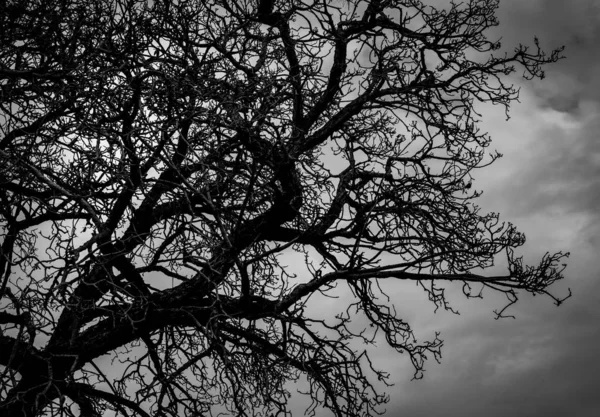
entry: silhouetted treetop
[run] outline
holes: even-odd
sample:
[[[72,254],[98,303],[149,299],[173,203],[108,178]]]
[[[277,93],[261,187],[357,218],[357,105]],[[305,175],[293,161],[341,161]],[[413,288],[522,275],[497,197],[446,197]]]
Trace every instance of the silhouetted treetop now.
[[[537,266],[526,266],[512,251],[524,243],[524,236],[494,213],[483,214],[474,202],[480,193],[472,188],[474,171],[493,162],[500,155],[488,151],[490,137],[480,129],[476,102],[508,106],[519,97],[509,75],[522,73],[526,79],[543,77],[542,66],[560,59],[560,49],[546,54],[535,39],[532,46],[519,45],[509,54],[500,52],[500,42],[486,37],[486,30],[496,25],[496,0],[472,0],[436,8],[415,0],[261,1],[6,0],[0,6],[0,416],[201,416],[226,410],[236,416],[290,415],[291,383],[297,382],[312,402],[308,411],[313,416],[323,406],[337,416],[368,416],[380,411],[389,398],[379,391],[389,375],[372,364],[365,346],[379,340],[410,357],[419,378],[427,356],[439,357],[442,340],[418,341],[385,292],[383,281],[415,281],[437,308],[452,309],[444,294],[444,283],[456,280],[468,297],[479,297],[483,288],[506,294],[509,306],[524,292],[549,295],[557,304],[564,300],[548,293],[548,287],[563,276],[562,253],[545,255]],[[481,274],[500,254],[508,260],[508,272],[500,277]],[[349,288],[331,313],[314,307],[319,297],[339,294]]]

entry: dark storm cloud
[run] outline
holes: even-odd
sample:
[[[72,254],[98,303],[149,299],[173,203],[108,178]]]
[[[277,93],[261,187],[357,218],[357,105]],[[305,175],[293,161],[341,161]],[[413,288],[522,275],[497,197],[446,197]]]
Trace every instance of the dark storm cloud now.
[[[508,415],[522,417],[594,417],[599,415],[600,360],[597,353],[600,342],[600,277],[596,265],[600,245],[600,2],[593,0],[502,0],[499,16],[502,25],[493,32],[503,38],[503,45],[508,51],[519,42],[533,46],[533,37],[537,35],[545,51],[565,44],[565,59],[547,68],[545,81],[521,82],[523,103],[512,106],[510,125],[500,117],[484,117],[484,127],[495,140],[492,147],[504,152],[506,157],[476,175],[476,187],[484,190],[483,209],[497,211],[528,234],[528,242],[520,251],[528,261],[534,261],[547,250],[570,250],[573,254],[568,262],[567,280],[557,285],[553,292],[559,295],[572,288],[574,296],[557,309],[548,298],[524,296],[511,312],[517,316],[516,320],[494,321],[491,310],[502,307],[501,300],[489,293],[483,302],[455,303],[463,315],[450,318],[439,314],[437,322],[412,322],[414,329],[441,330],[445,343],[442,364],[429,363],[424,381],[412,382],[405,366],[396,366],[405,373],[398,376],[387,416],[499,417]],[[404,361],[389,354],[389,363]]]
[[[535,98],[534,105],[546,113],[546,117],[538,119],[536,138],[523,152],[526,156],[516,174],[520,181],[513,184],[521,187],[524,198],[519,199],[517,206],[522,213],[558,210],[567,213],[583,213],[587,215],[592,240],[598,231],[596,226],[600,219],[600,134],[600,126],[600,3],[592,0],[555,0],[519,1],[511,0],[502,3],[500,33],[507,34],[505,43],[525,42],[533,34],[539,37],[543,46],[547,48],[564,45],[566,58],[548,68],[546,80],[523,84],[524,94],[532,94]]]
[[[593,318],[598,316],[594,306],[600,301],[596,285],[593,292],[579,296],[577,301],[557,309],[547,303],[533,303],[526,297],[522,301],[529,304],[516,312],[517,320],[493,321],[482,304],[464,312],[464,320],[452,320],[456,325],[445,326],[446,340],[444,359],[441,365],[430,364],[428,374],[423,381],[402,383],[398,389],[400,397],[386,415],[435,416],[455,417],[482,415],[493,417],[512,415],[521,417],[550,416],[592,417],[597,415],[598,406],[597,391],[600,380],[597,371],[597,342],[600,338],[600,330]]]
[[[547,71],[552,81],[534,83],[535,90],[544,104],[559,111],[565,112],[576,111],[581,100],[600,100],[600,78],[597,74],[600,69],[600,3],[593,0],[532,0],[528,1],[512,0],[501,1],[500,13],[501,25],[497,32],[502,36],[506,47],[521,42],[531,46],[532,36],[537,36],[545,50],[565,46],[563,55],[567,57]]]

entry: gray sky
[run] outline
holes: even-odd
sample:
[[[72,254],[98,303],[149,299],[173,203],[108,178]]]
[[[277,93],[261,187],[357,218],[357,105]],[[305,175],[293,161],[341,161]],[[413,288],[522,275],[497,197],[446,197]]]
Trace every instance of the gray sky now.
[[[462,315],[457,316],[441,311],[434,315],[432,305],[414,284],[398,285],[389,292],[402,318],[409,322],[420,340],[432,340],[437,330],[445,342],[441,365],[429,358],[423,380],[411,381],[413,370],[407,355],[399,355],[382,344],[371,353],[375,363],[390,373],[395,386],[386,391],[392,396],[385,416],[436,417],[466,417],[483,415],[487,417],[597,417],[600,413],[600,360],[597,355],[600,343],[600,273],[594,262],[600,253],[600,143],[596,136],[600,129],[600,4],[596,0],[502,0],[500,14],[501,26],[495,30],[507,49],[520,42],[533,44],[533,37],[538,35],[545,49],[566,45],[567,59],[547,68],[547,78],[540,82],[527,83],[514,79],[522,85],[521,102],[513,105],[509,122],[501,108],[483,108],[484,127],[494,138],[493,147],[505,155],[493,165],[477,173],[474,187],[485,192],[479,203],[484,210],[502,213],[502,219],[515,223],[527,236],[528,242],[519,252],[533,265],[546,252],[571,251],[566,281],[555,285],[556,295],[564,295],[570,286],[574,296],[558,309],[548,297],[524,296],[509,312],[517,319],[494,320],[493,310],[502,308],[507,300],[488,292],[483,300],[465,300],[458,287],[449,298]],[[307,404],[304,397],[293,396],[295,415],[301,415]],[[341,300],[321,300],[319,307],[326,314]]]
[[[594,264],[600,252],[600,141],[597,137],[600,126],[600,2],[596,0],[502,0],[500,14],[501,26],[496,30],[506,48],[521,43],[532,43],[535,34],[547,49],[565,44],[567,59],[547,68],[547,78],[540,82],[522,83],[521,102],[513,105],[509,122],[501,108],[483,108],[484,127],[494,138],[492,146],[505,156],[494,164],[476,174],[474,187],[485,192],[479,203],[484,210],[502,213],[502,219],[515,223],[529,240],[519,252],[533,265],[547,251],[571,251],[566,281],[556,285],[555,294],[562,295],[570,286],[574,296],[558,309],[549,298],[524,296],[509,312],[517,319],[494,320],[493,310],[503,308],[505,300],[489,291],[483,300],[465,300],[458,287],[449,298],[462,315],[457,316],[440,311],[436,314],[424,295],[411,284],[399,286],[389,292],[403,318],[410,323],[420,340],[432,339],[435,331],[440,331],[444,343],[442,363],[438,364],[430,357],[423,380],[411,381],[413,371],[408,356],[397,354],[383,344],[373,352],[374,362],[392,374],[394,386],[386,391],[392,396],[385,416],[436,417],[506,417],[597,417],[600,413],[600,360],[597,353],[600,349],[600,273]],[[296,404],[307,405],[303,399],[293,398]],[[331,306],[324,303],[321,307],[326,312]],[[297,416],[303,414],[299,405]]]
[[[484,108],[484,129],[490,132],[494,140],[492,147],[505,155],[493,165],[477,173],[474,187],[485,192],[479,203],[484,210],[502,213],[503,219],[514,223],[528,236],[528,242],[519,252],[533,265],[547,251],[568,251],[572,253],[566,273],[567,280],[556,285],[555,294],[563,296],[569,286],[575,295],[558,309],[549,298],[524,296],[508,313],[517,319],[494,320],[493,310],[502,308],[506,301],[496,294],[488,293],[483,300],[465,300],[458,287],[449,298],[462,315],[457,316],[444,312],[433,313],[432,305],[414,284],[398,285],[388,292],[402,317],[411,324],[419,340],[432,339],[437,330],[445,342],[441,365],[429,358],[423,380],[411,381],[413,371],[408,356],[397,354],[382,344],[372,353],[375,363],[390,373],[395,386],[386,391],[392,396],[385,416],[468,417],[472,416],[501,417],[597,417],[600,413],[600,360],[597,355],[600,344],[600,276],[595,264],[600,248],[600,141],[596,136],[600,129],[600,35],[600,3],[595,0],[502,0],[500,13],[501,25],[496,32],[507,48],[520,42],[532,44],[537,35],[546,49],[566,44],[566,59],[547,69],[547,77],[543,82],[522,83],[521,103],[514,103],[508,123],[501,108]],[[294,396],[295,414],[302,415],[305,399]],[[328,313],[339,300],[321,301],[319,308]]]
[[[523,297],[511,311],[517,319],[494,320],[492,310],[503,307],[503,300],[490,294],[482,301],[463,301],[458,295],[454,304],[461,312],[460,316],[443,313],[432,314],[425,301],[411,303],[416,310],[406,312],[416,333],[426,339],[438,329],[445,343],[441,365],[430,359],[423,381],[412,381],[408,359],[382,349],[380,359],[393,374],[396,386],[388,390],[392,397],[386,416],[499,416],[591,417],[600,415],[600,359],[597,354],[600,344],[600,273],[595,263],[600,250],[600,73],[600,2],[593,0],[503,0],[500,12],[501,26],[496,30],[503,38],[503,46],[532,43],[534,35],[539,37],[544,49],[565,45],[567,59],[547,68],[546,79],[540,82],[522,84],[521,103],[513,105],[508,123],[500,109],[484,109],[484,126],[494,138],[493,147],[505,155],[496,164],[477,173],[475,187],[485,192],[480,202],[484,210],[500,212],[503,219],[515,223],[529,238],[520,252],[532,264],[547,251],[571,251],[565,281],[556,285],[556,293],[561,294],[570,286],[574,296],[558,309],[547,297]]]

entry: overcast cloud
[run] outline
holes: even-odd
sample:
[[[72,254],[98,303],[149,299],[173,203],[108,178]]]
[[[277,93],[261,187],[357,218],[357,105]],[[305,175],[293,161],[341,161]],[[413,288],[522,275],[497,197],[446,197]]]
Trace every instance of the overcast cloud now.
[[[402,317],[411,324],[418,339],[432,339],[437,330],[445,342],[441,365],[430,358],[423,381],[411,381],[413,371],[408,357],[394,352],[383,344],[371,353],[376,364],[391,373],[395,386],[386,391],[392,396],[385,416],[436,417],[506,417],[596,417],[600,415],[600,360],[597,355],[600,344],[600,277],[596,263],[600,249],[600,97],[600,3],[595,0],[502,0],[500,14],[501,25],[496,31],[506,47],[522,42],[532,44],[534,36],[538,36],[545,50],[564,45],[567,58],[548,68],[546,80],[522,84],[521,103],[513,105],[509,122],[500,108],[485,108],[483,126],[494,138],[492,147],[505,155],[493,165],[477,173],[474,187],[484,191],[480,203],[484,210],[502,213],[502,219],[515,223],[529,238],[521,253],[532,264],[547,251],[571,251],[566,281],[556,285],[556,295],[564,295],[571,288],[574,296],[558,309],[548,297],[524,297],[510,311],[517,319],[494,320],[493,310],[502,308],[507,300],[489,292],[483,300],[464,300],[458,288],[450,299],[462,315],[434,311],[425,296],[412,285],[398,284],[389,292]],[[339,300],[323,299],[314,306],[325,313],[333,311]],[[295,415],[301,415],[307,401],[294,396]]]
[[[425,296],[411,284],[397,284],[389,291],[403,319],[409,322],[420,340],[432,339],[438,330],[445,342],[441,365],[430,358],[423,381],[411,381],[413,370],[407,355],[399,355],[382,344],[371,353],[375,363],[390,373],[395,386],[386,391],[392,396],[385,416],[436,417],[506,417],[596,417],[600,415],[600,360],[597,355],[600,343],[600,276],[596,263],[600,250],[600,144],[597,136],[600,128],[600,3],[595,0],[502,0],[500,14],[501,25],[496,31],[507,48],[518,43],[531,44],[536,35],[545,49],[565,45],[567,58],[548,68],[546,80],[522,84],[521,103],[513,105],[509,122],[500,108],[485,108],[483,126],[494,138],[493,147],[505,155],[496,164],[477,173],[474,187],[484,191],[480,203],[484,210],[500,212],[505,220],[515,223],[529,238],[521,253],[532,264],[547,251],[568,251],[572,253],[564,282],[556,285],[556,295],[564,295],[571,288],[574,296],[558,309],[548,297],[524,297],[510,311],[517,319],[494,320],[493,310],[502,308],[507,300],[489,292],[483,300],[465,300],[458,289],[452,292],[451,300],[461,315],[433,311]],[[344,300],[322,299],[314,304],[315,309],[330,313]],[[307,404],[305,398],[293,396],[294,414],[301,415]]]
[[[457,302],[461,315],[421,313],[414,315],[412,325],[426,336],[433,330],[441,330],[445,344],[441,366],[431,360],[424,380],[410,382],[409,368],[403,358],[390,354],[381,355],[393,364],[396,386],[389,392],[393,395],[386,416],[497,416],[594,417],[600,415],[600,360],[597,355],[600,338],[600,277],[596,263],[600,250],[600,116],[600,2],[592,0],[503,0],[499,14],[501,24],[496,33],[501,34],[504,46],[531,43],[535,34],[546,49],[565,44],[566,59],[548,68],[546,80],[522,84],[521,103],[513,106],[509,122],[498,109],[485,109],[484,126],[494,138],[493,147],[505,155],[496,164],[478,173],[474,186],[485,191],[480,203],[485,210],[501,212],[504,220],[513,221],[529,238],[521,253],[532,263],[547,251],[565,250],[572,253],[566,273],[567,281],[556,286],[558,294],[571,287],[574,296],[558,309],[547,297],[525,297],[511,310],[517,320],[494,320],[492,310],[503,307],[502,300],[489,294],[484,301]]]

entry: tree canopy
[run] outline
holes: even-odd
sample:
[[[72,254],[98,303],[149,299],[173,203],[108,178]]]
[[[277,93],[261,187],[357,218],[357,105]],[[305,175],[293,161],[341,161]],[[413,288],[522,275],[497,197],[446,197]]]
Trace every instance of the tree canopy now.
[[[485,31],[496,25],[497,0],[471,0],[436,8],[415,0],[237,0],[144,1],[140,0],[6,0],[0,7],[0,416],[201,416],[225,410],[234,415],[287,415],[295,381],[310,399],[309,414],[325,407],[337,416],[367,416],[381,411],[388,398],[381,388],[390,375],[371,364],[368,345],[383,340],[398,352],[409,356],[419,378],[427,357],[439,358],[441,339],[418,341],[385,292],[383,281],[414,281],[437,307],[452,309],[444,294],[445,282],[455,281],[468,297],[480,297],[482,289],[505,293],[508,307],[524,292],[549,295],[558,305],[565,299],[548,293],[548,287],[562,277],[564,253],[546,254],[537,265],[527,266],[513,251],[525,242],[524,236],[494,213],[483,214],[474,201],[481,194],[472,187],[472,174],[501,155],[489,151],[490,137],[481,128],[476,103],[492,103],[507,107],[519,96],[508,75],[521,72],[526,79],[543,78],[542,66],[560,59],[560,49],[545,54],[536,40],[506,53]],[[311,308],[310,299],[334,295],[339,288],[349,288],[352,297],[338,299],[339,310],[325,316]],[[508,259],[505,276],[482,275],[499,255]]]

